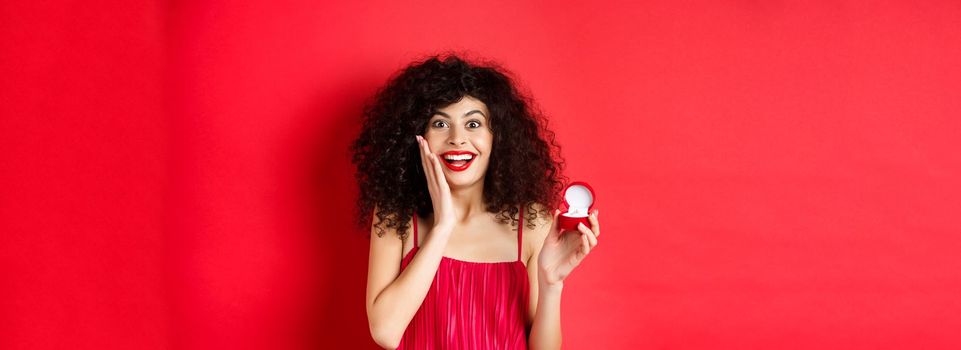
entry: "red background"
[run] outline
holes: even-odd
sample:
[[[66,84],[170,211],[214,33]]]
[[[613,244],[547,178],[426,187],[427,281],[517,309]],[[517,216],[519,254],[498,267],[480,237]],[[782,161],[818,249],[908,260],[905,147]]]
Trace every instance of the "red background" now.
[[[753,349],[961,348],[961,217],[961,140],[961,5],[957,1],[841,2],[667,2],[655,4],[526,2],[436,3],[279,1],[138,3],[125,1],[5,1],[0,4],[0,155],[0,348],[374,348],[367,329],[364,299],[368,242],[350,220],[356,192],[346,148],[357,131],[360,106],[390,74],[421,55],[452,49],[501,62],[515,73],[550,118],[569,164],[567,176],[592,183],[598,192],[603,234],[600,246],[570,278],[562,298],[565,348]]]

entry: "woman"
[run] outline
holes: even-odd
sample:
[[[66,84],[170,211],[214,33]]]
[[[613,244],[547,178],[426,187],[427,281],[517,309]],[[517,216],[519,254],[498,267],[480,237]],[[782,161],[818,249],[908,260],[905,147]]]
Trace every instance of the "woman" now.
[[[596,211],[590,214],[590,227],[581,225],[577,231],[561,232],[557,227],[557,205],[564,184],[559,149],[543,118],[532,110],[527,98],[518,92],[510,78],[493,65],[479,66],[452,55],[445,58],[434,57],[412,64],[392,78],[365,109],[363,130],[352,146],[360,191],[358,204],[359,222],[372,223],[366,305],[371,334],[376,343],[384,348],[427,349],[558,349],[561,343],[560,300],[564,280],[597,244],[599,229]]]

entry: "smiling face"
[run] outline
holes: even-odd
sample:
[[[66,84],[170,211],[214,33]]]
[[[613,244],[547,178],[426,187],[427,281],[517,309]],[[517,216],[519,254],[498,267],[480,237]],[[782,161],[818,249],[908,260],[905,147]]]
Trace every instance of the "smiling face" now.
[[[465,96],[459,101],[434,111],[429,120],[423,136],[429,144],[430,150],[441,158],[445,177],[452,188],[459,187],[468,187],[484,180],[484,176],[488,167],[493,139],[493,135],[489,127],[489,111],[483,102],[470,96]]]

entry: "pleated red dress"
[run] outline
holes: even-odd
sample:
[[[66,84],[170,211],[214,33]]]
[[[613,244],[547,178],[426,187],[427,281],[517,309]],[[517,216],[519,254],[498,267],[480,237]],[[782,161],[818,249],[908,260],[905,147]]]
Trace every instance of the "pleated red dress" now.
[[[529,281],[526,267],[521,260],[522,245],[523,209],[521,209],[518,230],[518,257],[517,261],[495,262],[471,262],[443,257],[425,299],[406,329],[397,349],[526,349],[529,330],[526,325],[526,313],[529,300]],[[409,264],[418,250],[416,216],[413,223],[414,247],[401,261],[401,272]]]

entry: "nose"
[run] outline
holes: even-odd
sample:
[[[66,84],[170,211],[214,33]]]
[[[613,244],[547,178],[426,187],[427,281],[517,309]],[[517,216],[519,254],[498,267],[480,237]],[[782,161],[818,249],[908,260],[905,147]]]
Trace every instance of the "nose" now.
[[[464,137],[464,132],[459,130],[458,128],[452,128],[449,134],[448,143],[455,146],[462,145],[466,144],[466,140]]]

